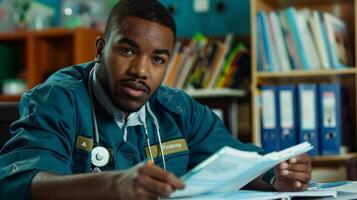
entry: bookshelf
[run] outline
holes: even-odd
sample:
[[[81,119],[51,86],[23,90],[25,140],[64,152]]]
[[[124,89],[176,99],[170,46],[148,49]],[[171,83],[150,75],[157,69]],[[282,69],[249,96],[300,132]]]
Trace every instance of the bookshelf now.
[[[9,66],[16,68],[16,73],[7,78],[22,78],[25,82],[28,89],[29,89],[42,82],[51,74],[57,70],[63,67],[85,62],[92,60],[94,55],[95,38],[101,34],[98,30],[79,27],[74,29],[58,28],[54,28],[38,31],[21,31],[5,33],[0,33],[0,45],[4,44],[15,50],[18,66]],[[18,101],[21,97],[18,95],[5,95],[0,92],[0,101]],[[8,66],[0,66],[3,68]]]
[[[251,104],[252,114],[251,118],[252,122],[252,142],[261,146],[260,116],[259,99],[259,86],[266,84],[280,85],[285,84],[314,83],[339,83],[346,89],[348,101],[348,114],[347,128],[348,132],[343,132],[343,137],[348,137],[348,147],[351,152],[357,152],[357,135],[356,130],[357,108],[356,110],[357,98],[356,94],[357,86],[357,73],[356,60],[357,56],[356,51],[357,46],[356,43],[356,24],[357,20],[356,16],[357,4],[356,0],[283,0],[251,0],[251,54],[252,58],[251,69]],[[257,39],[256,24],[257,13],[260,11],[270,12],[287,8],[292,7],[299,9],[306,8],[335,14],[346,24],[349,36],[350,52],[352,56],[351,66],[343,69],[335,69],[331,66],[327,69],[301,70],[295,70],[284,72],[278,72],[258,71]],[[330,156],[328,161],[340,159],[345,155]],[[324,158],[324,155],[315,159],[314,162],[318,162]]]
[[[213,88],[209,89],[186,89],[185,92],[199,102],[204,105],[206,105],[212,109],[222,120],[225,125],[230,131],[232,133],[233,137],[238,138],[242,141],[247,142],[251,142],[249,131],[249,121],[247,121],[247,117],[242,113],[247,113],[245,108],[246,108],[247,97],[249,97],[249,94],[247,90],[240,89],[224,88]]]
[[[256,77],[257,75],[258,81],[260,81],[265,79],[274,78],[290,78],[299,77],[303,78],[308,77],[316,77],[314,78],[333,76],[355,76],[357,71],[353,68],[349,68],[347,69],[342,69],[336,70],[332,69],[326,70],[317,70],[311,71],[301,70],[297,70],[286,72],[257,72]]]
[[[198,33],[192,38],[182,38],[177,41],[164,79],[162,84],[175,88],[183,89],[189,95],[202,104],[206,105],[218,113],[222,118],[226,126],[235,137],[247,142],[251,142],[249,109],[250,111],[250,93],[249,88],[250,72],[249,37],[229,34],[223,37],[207,36]]]
[[[191,97],[196,98],[215,98],[228,97],[232,97],[239,98],[244,97],[247,95],[247,91],[242,89],[237,89],[223,88],[219,89],[215,88],[217,89],[187,89],[185,90]]]

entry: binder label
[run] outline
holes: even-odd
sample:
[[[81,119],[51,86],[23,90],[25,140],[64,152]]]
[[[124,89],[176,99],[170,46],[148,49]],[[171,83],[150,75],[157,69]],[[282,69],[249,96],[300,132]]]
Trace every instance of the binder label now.
[[[323,93],[323,98],[322,102],[323,110],[323,126],[328,128],[332,128],[336,127],[337,123],[336,114],[336,101],[335,94],[332,92],[327,92]]]
[[[274,91],[272,90],[263,90],[262,93],[262,101],[263,103],[262,108],[263,126],[263,127],[268,129],[272,129],[276,127],[275,104]]]
[[[280,112],[281,128],[285,129],[288,128],[292,128],[293,126],[294,121],[293,110],[293,95],[291,91],[282,91],[279,93],[280,103]]]
[[[303,90],[301,93],[301,105],[300,103],[301,109],[301,125],[303,130],[315,130],[316,128],[316,122],[315,115],[316,117],[315,104],[315,95],[313,90]]]

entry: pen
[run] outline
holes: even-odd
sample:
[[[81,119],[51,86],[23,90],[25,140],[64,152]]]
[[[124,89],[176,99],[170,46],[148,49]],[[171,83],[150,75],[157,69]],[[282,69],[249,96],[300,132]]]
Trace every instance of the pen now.
[[[338,181],[334,182],[324,183],[320,184],[320,188],[327,188],[339,186],[344,185],[350,182],[348,181]]]
[[[309,188],[314,189],[324,189],[328,188],[335,187],[347,184],[350,182],[348,181],[336,181],[336,182],[320,183],[313,182],[309,184]]]

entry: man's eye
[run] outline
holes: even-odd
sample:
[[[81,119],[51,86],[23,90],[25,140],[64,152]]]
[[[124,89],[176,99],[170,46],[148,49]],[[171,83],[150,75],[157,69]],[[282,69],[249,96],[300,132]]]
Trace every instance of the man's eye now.
[[[156,57],[153,57],[152,61],[153,59],[153,63],[158,64],[164,64],[165,63],[165,59],[158,56],[154,56]]]
[[[119,50],[121,54],[126,55],[133,55],[134,53],[134,51],[132,49],[128,48],[122,48]]]

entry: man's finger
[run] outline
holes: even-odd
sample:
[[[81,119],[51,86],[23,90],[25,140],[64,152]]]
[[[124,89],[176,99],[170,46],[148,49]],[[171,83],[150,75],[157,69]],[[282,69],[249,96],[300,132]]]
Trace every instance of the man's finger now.
[[[308,183],[310,181],[311,177],[310,173],[306,172],[300,172],[284,170],[280,170],[282,171],[279,171],[279,176],[281,176],[289,178],[294,180],[303,182],[304,183]]]
[[[311,163],[311,157],[307,154],[302,154],[302,155],[295,157],[292,158],[288,160],[288,163],[294,164],[297,163]]]
[[[134,187],[134,191],[136,195],[135,199],[136,198],[141,199],[158,199],[159,196],[157,195],[155,195],[145,190],[145,189],[138,185],[135,185]]]
[[[307,190],[309,185],[309,183],[307,182],[301,182],[302,186],[301,184],[301,189],[303,190]]]
[[[144,166],[140,168],[139,169],[139,173],[142,173],[147,175],[148,176],[166,183],[170,184],[170,186],[174,189],[183,189],[185,186],[183,182],[174,175],[172,173],[165,171],[162,169],[156,166]]]
[[[293,187],[294,185],[294,189],[292,190],[299,191],[306,190],[308,188],[308,184],[300,181],[295,181]]]
[[[151,196],[162,197],[167,197],[174,191],[170,184],[163,182],[159,181],[158,179],[154,179],[151,177],[145,174],[140,174],[136,179],[135,181],[139,187],[144,188]]]
[[[311,166],[307,164],[302,164],[298,163],[300,164],[285,164],[279,165],[279,171],[284,170],[300,172],[309,172],[310,174],[311,170]]]

